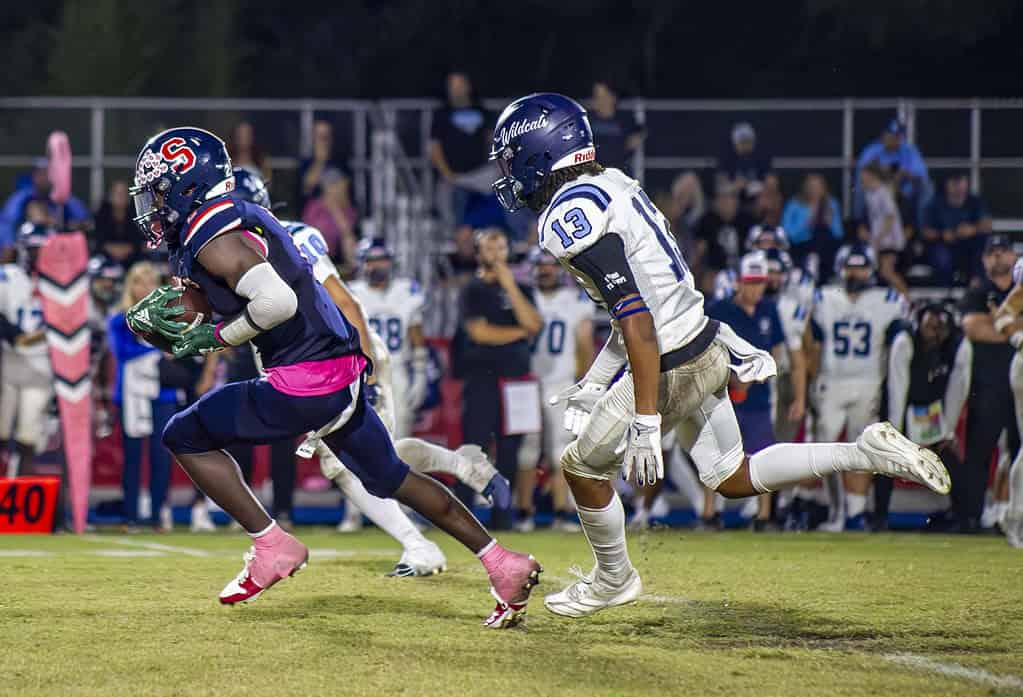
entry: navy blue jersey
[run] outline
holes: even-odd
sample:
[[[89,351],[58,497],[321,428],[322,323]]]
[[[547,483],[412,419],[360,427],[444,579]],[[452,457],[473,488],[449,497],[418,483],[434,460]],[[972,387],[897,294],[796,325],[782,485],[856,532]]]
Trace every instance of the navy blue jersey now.
[[[240,315],[249,301],[234,292],[223,279],[212,275],[195,259],[206,245],[218,235],[243,230],[265,249],[265,257],[279,275],[297,293],[298,305],[295,315],[272,329],[256,336],[251,342],[258,348],[265,369],[309,361],[320,361],[361,351],[357,333],[341,314],[324,288],[314,280],[311,268],[294,244],[286,228],[266,209],[244,201],[223,198],[207,203],[192,213],[178,232],[171,259],[171,269],[175,275],[192,280],[200,286],[215,312],[225,317]]]

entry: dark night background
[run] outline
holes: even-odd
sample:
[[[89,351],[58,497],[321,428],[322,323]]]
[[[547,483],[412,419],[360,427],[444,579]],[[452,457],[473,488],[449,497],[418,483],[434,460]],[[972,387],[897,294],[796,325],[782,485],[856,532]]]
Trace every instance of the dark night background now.
[[[462,66],[474,76],[480,95],[498,97],[546,88],[584,95],[595,75],[618,83],[624,94],[652,97],[1015,96],[1021,92],[1018,75],[1023,56],[1023,4],[1009,0],[859,0],[776,0],[748,3],[653,0],[646,2],[583,0],[496,2],[444,1],[305,3],[288,0],[101,0],[81,1],[39,0],[0,7],[0,35],[4,68],[0,77],[0,93],[8,95],[57,94],[131,96],[340,97],[439,96],[445,70]]]

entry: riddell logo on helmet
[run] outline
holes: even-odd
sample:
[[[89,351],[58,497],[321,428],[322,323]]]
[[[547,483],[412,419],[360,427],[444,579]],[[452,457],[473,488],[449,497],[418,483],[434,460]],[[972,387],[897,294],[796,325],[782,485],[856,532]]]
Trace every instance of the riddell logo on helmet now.
[[[595,149],[589,148],[586,150],[578,152],[574,155],[574,164],[579,164],[595,160]]]
[[[524,120],[516,121],[501,130],[499,135],[502,146],[507,146],[512,139],[546,126],[548,121],[545,113],[532,121]]]

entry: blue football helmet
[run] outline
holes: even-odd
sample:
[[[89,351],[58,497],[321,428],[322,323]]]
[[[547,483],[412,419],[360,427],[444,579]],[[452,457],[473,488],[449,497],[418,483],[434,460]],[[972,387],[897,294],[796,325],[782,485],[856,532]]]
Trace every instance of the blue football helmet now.
[[[842,275],[845,268],[868,268],[874,271],[877,266],[876,257],[872,249],[868,246],[860,242],[856,242],[844,245],[836,252],[834,267],[835,273]]]
[[[595,160],[596,156],[592,132],[585,109],[575,101],[562,95],[551,93],[538,93],[521,98],[508,105],[500,116],[495,127],[489,160],[497,162],[502,177],[493,184],[493,190],[503,207],[510,212],[527,205],[528,198],[540,188],[545,178],[553,171]]]
[[[776,248],[769,248],[771,249],[763,250],[768,261],[768,267],[770,271],[786,273],[792,268],[793,262],[791,256],[784,249]]]
[[[265,182],[259,173],[245,166],[236,166],[233,171],[235,180],[234,189],[231,195],[235,198],[250,202],[267,209],[271,209],[271,200]]]
[[[357,258],[360,264],[370,261],[385,259],[393,260],[395,256],[393,249],[388,245],[385,239],[381,238],[368,238],[361,240],[357,247]]]
[[[134,183],[129,192],[133,198],[136,211],[135,224],[140,228],[150,247],[158,247],[167,234],[177,229],[195,209],[207,201],[230,193],[234,187],[233,169],[224,141],[209,131],[193,127],[179,127],[164,131],[151,138],[142,148],[137,159]]]

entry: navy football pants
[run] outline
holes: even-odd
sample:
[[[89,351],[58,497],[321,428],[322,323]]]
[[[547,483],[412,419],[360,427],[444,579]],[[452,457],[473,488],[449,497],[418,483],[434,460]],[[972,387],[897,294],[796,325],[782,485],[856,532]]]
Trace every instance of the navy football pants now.
[[[308,397],[289,396],[276,390],[264,378],[226,384],[206,394],[198,401],[172,418],[163,432],[163,442],[170,451],[177,454],[189,454],[221,450],[238,443],[261,444],[287,438],[295,438],[325,426],[351,405],[351,392],[347,387],[327,395]],[[392,497],[408,473],[409,467],[398,458],[387,430],[360,390],[354,413],[344,426],[322,439],[362,482],[370,493],[379,497]]]

